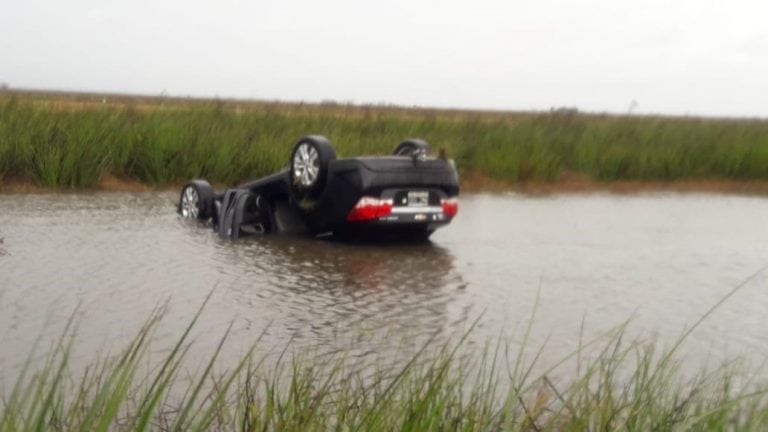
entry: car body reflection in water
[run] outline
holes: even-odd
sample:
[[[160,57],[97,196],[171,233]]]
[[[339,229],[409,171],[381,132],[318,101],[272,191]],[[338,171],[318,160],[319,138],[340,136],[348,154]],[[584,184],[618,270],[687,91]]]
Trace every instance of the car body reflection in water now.
[[[355,350],[355,341],[364,338],[365,344],[359,353],[392,349],[392,344],[401,345],[407,339],[410,346],[416,347],[436,333],[450,334],[454,330],[451,323],[466,323],[469,311],[451,310],[450,305],[455,296],[461,295],[466,284],[454,267],[454,258],[448,250],[430,242],[417,244],[391,243],[359,244],[292,236],[269,236],[257,240],[251,239],[239,242],[218,241],[215,256],[216,268],[222,272],[235,268],[242,272],[239,278],[233,279],[226,288],[233,309],[256,333],[269,326],[268,338],[276,342],[290,339],[307,343],[324,351],[340,349]]]

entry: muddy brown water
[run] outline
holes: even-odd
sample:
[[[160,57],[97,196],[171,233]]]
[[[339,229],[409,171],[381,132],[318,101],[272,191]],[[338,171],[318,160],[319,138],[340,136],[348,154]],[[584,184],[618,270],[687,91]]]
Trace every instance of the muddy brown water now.
[[[627,195],[595,194],[532,196],[513,194],[463,196],[459,215],[452,225],[435,233],[431,243],[415,245],[354,245],[301,237],[273,236],[234,242],[219,240],[210,229],[178,219],[174,211],[175,193],[131,193],[0,195],[0,373],[5,386],[14,379],[39,335],[49,344],[77,308],[78,338],[75,360],[86,363],[97,353],[113,352],[137,331],[153,308],[168,301],[169,309],[152,347],[159,352],[174,342],[208,294],[214,291],[196,329],[192,356],[210,354],[229,324],[234,323],[223,357],[235,358],[263,333],[261,346],[272,348],[292,347],[325,352],[343,351],[355,358],[382,357],[417,349],[428,339],[453,340],[477,320],[467,343],[470,347],[501,337],[515,344],[535,311],[529,346],[546,345],[541,363],[555,362],[586,340],[630,319],[631,334],[668,345],[721,298],[768,263],[768,197],[662,193]],[[693,333],[683,348],[685,358],[698,364],[738,356],[759,363],[768,355],[768,278],[765,271],[752,278]]]

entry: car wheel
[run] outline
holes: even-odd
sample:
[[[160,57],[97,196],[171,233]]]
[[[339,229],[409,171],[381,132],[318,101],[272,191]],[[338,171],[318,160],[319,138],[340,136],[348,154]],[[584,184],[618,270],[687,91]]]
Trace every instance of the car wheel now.
[[[395,149],[393,154],[399,156],[407,156],[411,157],[415,155],[421,154],[425,155],[430,152],[430,145],[426,141],[419,139],[409,139],[400,143]]]
[[[191,219],[206,220],[211,217],[213,202],[214,191],[208,182],[204,180],[192,180],[183,187],[181,192],[177,209],[179,214],[184,218]]]
[[[336,159],[335,151],[327,138],[317,135],[311,135],[303,138],[296,143],[291,154],[289,172],[291,188],[297,200],[302,200],[307,198],[316,199],[322,194],[327,179],[329,163]]]

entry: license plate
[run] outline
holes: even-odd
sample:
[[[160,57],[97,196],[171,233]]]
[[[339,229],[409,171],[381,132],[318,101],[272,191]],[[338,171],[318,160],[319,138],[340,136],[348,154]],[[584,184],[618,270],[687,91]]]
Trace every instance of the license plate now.
[[[429,205],[429,193],[425,191],[409,191],[407,195],[408,201],[408,207],[425,207]]]

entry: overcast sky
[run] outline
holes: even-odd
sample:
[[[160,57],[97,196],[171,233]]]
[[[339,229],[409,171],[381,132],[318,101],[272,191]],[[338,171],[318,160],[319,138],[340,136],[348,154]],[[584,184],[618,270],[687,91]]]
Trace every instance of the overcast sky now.
[[[194,0],[0,0],[0,80],[12,87],[309,101],[334,100],[343,102],[522,110],[568,106],[591,111],[768,117],[768,3],[764,0],[584,0],[513,0],[431,1],[291,0],[286,1]]]

